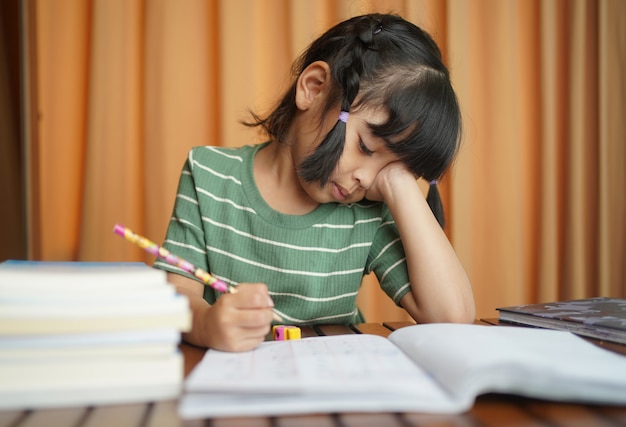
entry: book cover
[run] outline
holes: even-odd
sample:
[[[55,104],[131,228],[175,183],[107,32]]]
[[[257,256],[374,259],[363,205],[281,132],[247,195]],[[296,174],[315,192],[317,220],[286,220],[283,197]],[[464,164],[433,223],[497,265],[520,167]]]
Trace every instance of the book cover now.
[[[22,362],[31,360],[46,363],[53,360],[63,359],[68,360],[85,360],[96,357],[125,357],[165,355],[177,353],[181,338],[180,331],[172,327],[163,329],[126,330],[110,332],[99,332],[95,333],[91,331],[84,333],[20,335],[6,335],[0,336],[0,370],[3,364],[11,364],[17,361]]]
[[[176,293],[174,286],[168,283],[166,273],[138,262],[78,262],[22,261],[11,260],[0,263],[0,339],[5,336],[48,334],[70,334],[169,328],[185,331],[191,326],[191,315],[186,297]]]
[[[577,334],[594,338],[626,344],[626,299],[599,297],[534,304],[530,304],[498,308],[500,321],[553,329],[566,330]]]
[[[166,271],[153,268],[141,262],[90,262],[70,261],[66,262],[46,261],[8,260],[0,263],[0,295],[4,295],[8,292],[21,292],[25,295],[32,295],[63,292],[83,294],[126,291],[134,289],[142,290],[163,286],[167,281]]]
[[[111,357],[106,355],[91,357],[48,358],[41,360],[26,359],[0,364],[0,409],[18,409],[64,407],[141,402],[165,399],[174,399],[180,394],[183,374],[183,357],[178,351],[163,355]]]

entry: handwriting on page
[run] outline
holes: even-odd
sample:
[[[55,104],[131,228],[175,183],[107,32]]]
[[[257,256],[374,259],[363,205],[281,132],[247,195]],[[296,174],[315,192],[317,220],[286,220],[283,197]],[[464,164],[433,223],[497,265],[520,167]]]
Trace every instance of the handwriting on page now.
[[[290,393],[300,391],[322,391],[341,382],[343,391],[362,391],[364,386],[387,388],[392,385],[395,391],[406,387],[415,388],[416,383],[430,381],[425,373],[400,350],[384,338],[368,335],[344,335],[340,336],[309,338],[296,341],[266,342],[253,351],[242,353],[229,353],[210,350],[187,380],[187,390],[225,392],[226,391]]]

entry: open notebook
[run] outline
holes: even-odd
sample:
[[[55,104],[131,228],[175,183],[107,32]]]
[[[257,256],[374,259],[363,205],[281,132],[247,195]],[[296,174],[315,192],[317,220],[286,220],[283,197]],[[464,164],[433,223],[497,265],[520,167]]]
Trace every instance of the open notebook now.
[[[510,393],[544,399],[612,404],[626,404],[626,357],[601,349],[568,332],[528,328],[449,324],[430,324],[405,327],[394,332],[388,338],[363,334],[307,338],[297,341],[267,342],[250,352],[228,353],[210,350],[186,380],[184,394],[180,401],[179,412],[184,419],[217,416],[275,415],[326,412],[371,412],[386,411],[445,413],[459,413],[470,409],[479,394],[491,392]]]

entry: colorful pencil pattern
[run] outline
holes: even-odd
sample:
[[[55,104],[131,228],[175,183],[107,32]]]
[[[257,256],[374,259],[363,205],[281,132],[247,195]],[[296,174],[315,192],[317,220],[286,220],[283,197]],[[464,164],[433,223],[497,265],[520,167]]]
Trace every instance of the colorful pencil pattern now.
[[[164,248],[146,238],[131,231],[130,229],[119,224],[116,224],[113,231],[127,240],[137,245],[146,251],[156,256],[171,265],[178,267],[184,271],[193,275],[204,283],[221,292],[232,292],[234,288],[230,287],[224,282],[216,278],[204,270],[181,258],[173,254]]]

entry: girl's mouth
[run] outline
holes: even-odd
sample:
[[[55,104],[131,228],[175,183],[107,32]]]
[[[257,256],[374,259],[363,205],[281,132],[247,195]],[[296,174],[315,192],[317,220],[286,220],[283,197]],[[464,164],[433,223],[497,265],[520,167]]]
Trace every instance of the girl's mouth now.
[[[333,195],[337,200],[342,201],[346,200],[348,198],[349,194],[347,191],[337,184],[333,182],[332,185],[332,191]]]

